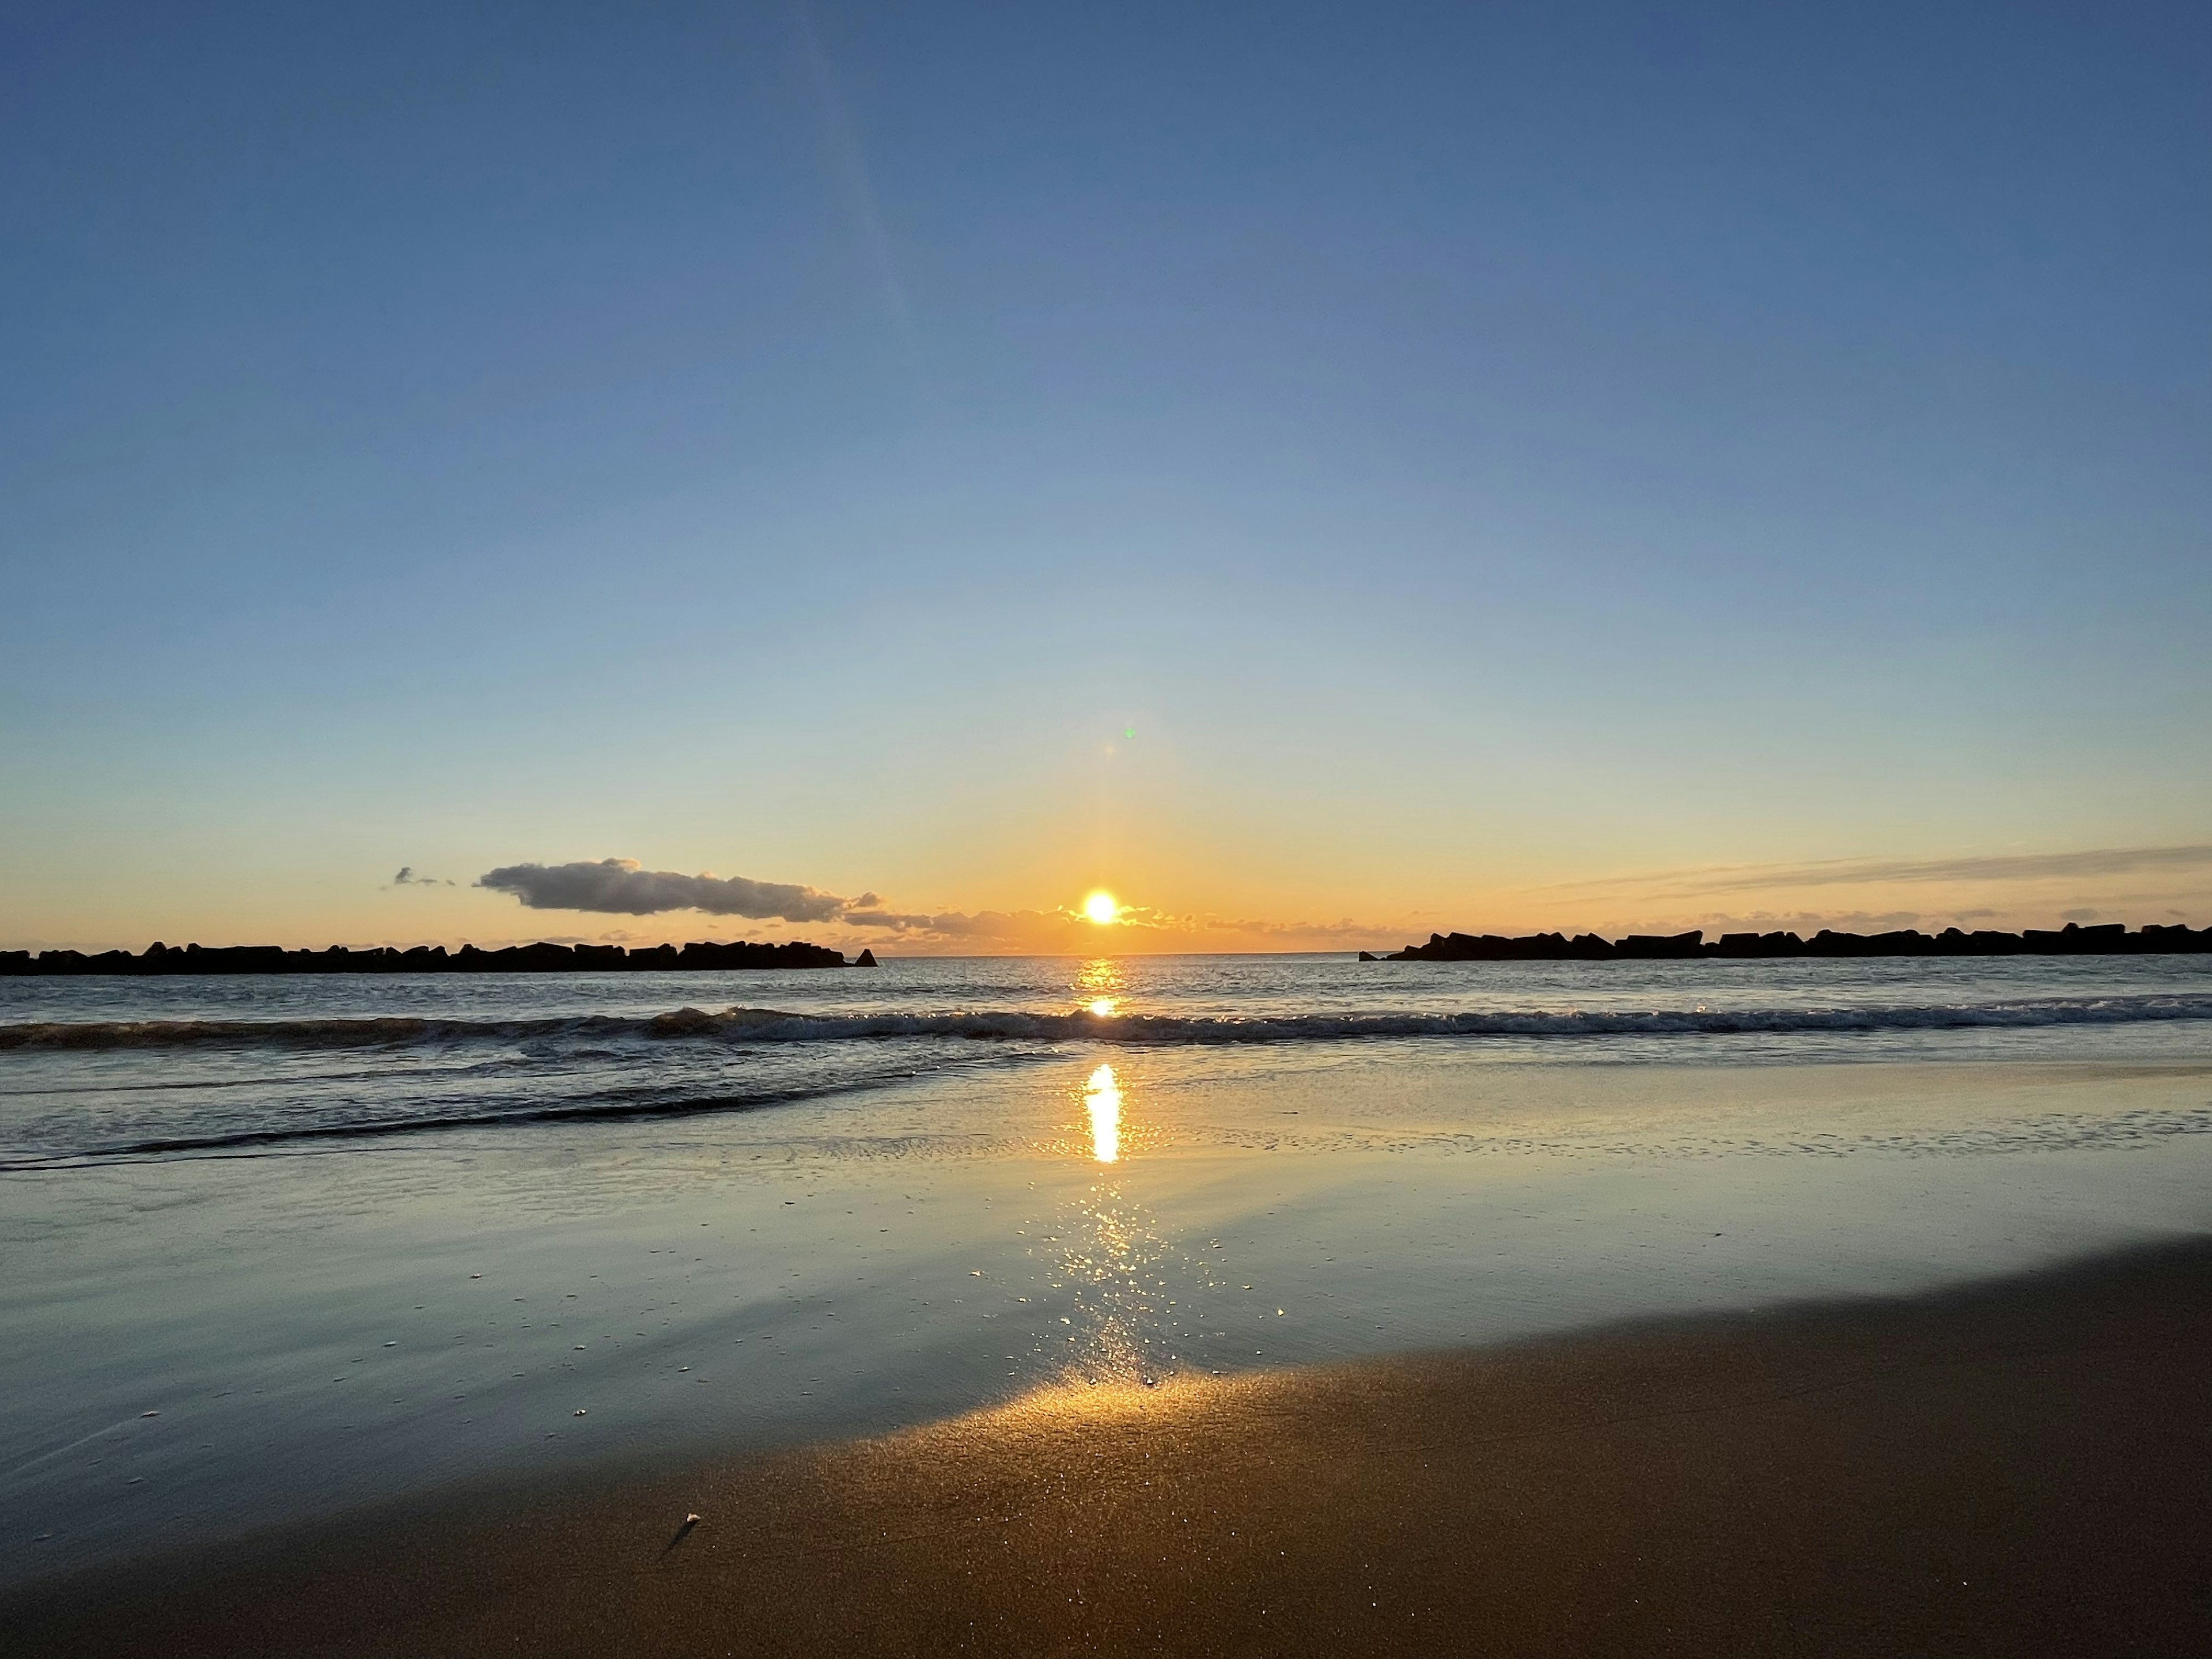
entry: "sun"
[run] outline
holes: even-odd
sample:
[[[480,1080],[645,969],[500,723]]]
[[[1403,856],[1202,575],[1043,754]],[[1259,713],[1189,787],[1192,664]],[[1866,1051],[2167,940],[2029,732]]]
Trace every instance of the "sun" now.
[[[1121,908],[1111,893],[1102,889],[1090,894],[1084,902],[1083,912],[1089,920],[1099,925],[1111,924],[1117,920]]]

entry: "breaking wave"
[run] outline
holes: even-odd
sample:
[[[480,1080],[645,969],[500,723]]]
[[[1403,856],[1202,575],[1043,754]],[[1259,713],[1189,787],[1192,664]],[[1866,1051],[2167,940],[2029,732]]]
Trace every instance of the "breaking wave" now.
[[[394,1018],[244,1021],[51,1022],[0,1025],[0,1049],[138,1049],[190,1047],[362,1048],[574,1039],[611,1042],[713,1041],[746,1045],[927,1039],[1032,1042],[1103,1042],[1140,1045],[1259,1044],[1370,1038],[1741,1036],[2110,1025],[2212,1019],[2212,995],[2168,994],[2035,1000],[1972,1004],[1814,1008],[1346,1012],[1242,1018],[1019,1011],[826,1014],[736,1006],[717,1012],[688,1007],[647,1018],[603,1016],[501,1020]]]

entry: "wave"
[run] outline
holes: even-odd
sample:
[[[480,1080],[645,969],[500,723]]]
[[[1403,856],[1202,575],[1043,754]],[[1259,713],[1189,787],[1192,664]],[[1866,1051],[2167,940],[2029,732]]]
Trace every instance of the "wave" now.
[[[525,1041],[548,1036],[643,1034],[654,1021],[605,1016],[494,1020],[441,1018],[389,1017],[257,1020],[173,1020],[125,1022],[43,1022],[0,1025],[0,1048],[87,1050],[192,1047],[363,1048],[489,1041]]]
[[[589,1122],[738,1112],[785,1104],[806,1098],[883,1085],[881,1078],[848,1084],[646,1102],[593,1101],[511,1107],[494,1109],[366,1116],[327,1122],[246,1127],[196,1134],[171,1134],[0,1158],[0,1171],[24,1171],[112,1158],[131,1158],[165,1155],[238,1153],[293,1144],[337,1141],[468,1128],[551,1122]]]
[[[1112,1042],[1141,1045],[1248,1044],[1386,1038],[1746,1035],[2101,1025],[2212,1019],[2212,995],[2167,994],[1940,1005],[1814,1008],[1336,1012],[1235,1017],[1016,1011],[816,1014],[743,1006],[712,1012],[688,1007],[647,1018],[605,1016],[493,1020],[402,1018],[246,1021],[53,1022],[0,1025],[0,1049],[112,1049],[191,1047],[362,1048],[574,1038],[613,1041],[702,1040],[750,1044],[934,1038],[976,1042]]]
[[[2212,995],[2040,1000],[1994,1004],[1817,1009],[1492,1011],[1449,1012],[1352,1012],[1233,1017],[1023,1012],[808,1015],[738,1007],[715,1015],[688,1008],[649,1022],[655,1035],[739,1037],[754,1042],[936,1036],[983,1041],[1105,1041],[1141,1045],[1269,1043],[1396,1037],[1719,1035],[2124,1024],[2212,1018]]]

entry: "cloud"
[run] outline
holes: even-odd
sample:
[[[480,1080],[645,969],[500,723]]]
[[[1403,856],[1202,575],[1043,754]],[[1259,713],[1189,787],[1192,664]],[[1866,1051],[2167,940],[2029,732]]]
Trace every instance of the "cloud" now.
[[[849,927],[882,931],[908,950],[944,947],[955,952],[981,949],[1024,953],[1090,955],[1216,950],[1243,951],[1322,950],[1393,945],[1403,937],[1401,928],[1359,923],[1349,918],[1333,922],[1274,921],[1170,913],[1149,907],[1128,905],[1112,926],[1101,927],[1073,907],[1007,911],[918,913],[879,907],[850,908],[842,919]]]
[[[2165,847],[2094,849],[2069,853],[1980,856],[1933,860],[1845,860],[1661,872],[1563,884],[1558,890],[1638,885],[1679,894],[1714,893],[1812,886],[1954,881],[2007,882],[2106,875],[2212,865],[2212,843]]]
[[[901,935],[918,933],[945,939],[1021,939],[1031,936],[1040,926],[1054,926],[1066,919],[1060,913],[1038,911],[963,913],[903,913],[878,908],[849,909],[842,918],[848,925],[884,928]]]
[[[403,865],[393,877],[390,885],[396,887],[412,885],[434,886],[442,885],[450,887],[455,884],[452,881],[419,876],[415,873],[412,866]]]
[[[807,886],[732,878],[644,871],[635,860],[610,859],[551,866],[527,863],[491,870],[478,878],[476,886],[514,895],[525,908],[644,915],[683,909],[757,919],[778,918],[793,921],[825,921],[842,917],[850,901]]]
[[[839,88],[837,78],[809,9],[803,3],[797,10],[797,40],[805,84],[813,95],[818,114],[827,162],[833,185],[850,220],[862,254],[881,289],[886,310],[902,335],[912,340],[912,325],[908,301],[872,180],[859,129]]]
[[[1124,906],[1115,926],[1102,929],[1075,908],[933,912],[894,908],[872,890],[851,899],[803,885],[644,870],[635,860],[611,859],[554,865],[527,863],[493,869],[478,878],[477,886],[512,895],[526,908],[646,916],[678,910],[843,926],[848,943],[896,941],[905,947],[1086,954],[1100,951],[1322,948],[1379,942],[1395,933],[1346,920],[1329,923],[1279,922],[1176,915],[1142,906]]]
[[[1196,925],[1223,933],[1249,934],[1271,939],[1291,939],[1332,943],[1367,939],[1392,930],[1346,918],[1332,923],[1301,921],[1285,922],[1209,918]]]
[[[897,913],[877,908],[855,908],[847,912],[842,920],[854,926],[887,928],[896,932],[937,931],[940,921],[950,927],[967,920],[949,912],[945,917],[934,917],[926,914]]]

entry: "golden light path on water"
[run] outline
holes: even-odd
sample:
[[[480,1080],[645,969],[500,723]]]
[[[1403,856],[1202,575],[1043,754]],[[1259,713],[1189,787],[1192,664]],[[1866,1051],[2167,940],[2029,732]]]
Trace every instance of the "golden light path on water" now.
[[[1111,1018],[1119,1012],[1125,983],[1117,964],[1110,958],[1097,958],[1086,962],[1075,980],[1073,988],[1079,1005],[1097,1018]]]
[[[1221,1333],[1203,1330],[1204,1308],[1235,1288],[1217,1283],[1218,1240],[1195,1252],[1170,1237],[1138,1194],[1146,1188],[1144,1155],[1166,1148],[1165,1125],[1146,1121],[1139,1109],[1142,1067],[1103,1061],[1070,1079],[1064,1099],[1076,1110],[1044,1148],[1055,1157],[1081,1158],[1097,1177],[1039,1221],[1032,1251],[1046,1267],[1050,1290],[1067,1297],[1053,1335],[1039,1341],[1038,1356],[1056,1363],[1062,1386],[1089,1391],[1121,1385],[1152,1389],[1199,1364],[1190,1347]],[[1075,1004],[1103,1019],[1120,1012],[1127,988],[1117,963],[1102,957],[1084,963],[1071,987]]]

